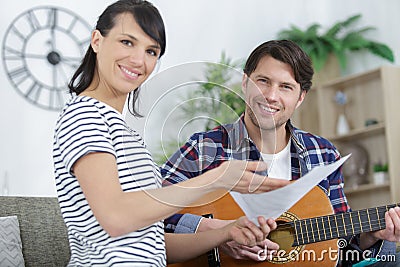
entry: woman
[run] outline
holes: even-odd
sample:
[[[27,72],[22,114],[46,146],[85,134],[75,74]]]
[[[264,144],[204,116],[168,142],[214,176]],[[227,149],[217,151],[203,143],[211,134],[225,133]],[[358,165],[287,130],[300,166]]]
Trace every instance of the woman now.
[[[276,225],[273,220],[258,217],[260,228],[244,217],[221,229],[195,234],[164,234],[162,219],[171,215],[211,191],[219,189],[247,192],[251,179],[263,179],[253,173],[266,167],[256,162],[249,163],[238,161],[226,163],[198,178],[173,186],[161,188],[160,174],[138,133],[128,127],[121,114],[128,94],[132,96],[132,113],[138,115],[134,106],[139,87],[150,75],[160,57],[164,54],[166,41],[163,21],[157,9],[149,2],[137,0],[120,0],[108,6],[99,18],[91,37],[91,43],[83,60],[70,82],[70,91],[74,95],[62,112],[56,126],[54,141],[54,160],[57,191],[62,213],[67,226],[71,252],[70,266],[165,266],[167,257],[169,262],[182,261],[195,257],[224,242],[231,240],[247,245],[253,245],[263,240]],[[268,190],[281,186],[277,184],[264,186],[263,190]]]

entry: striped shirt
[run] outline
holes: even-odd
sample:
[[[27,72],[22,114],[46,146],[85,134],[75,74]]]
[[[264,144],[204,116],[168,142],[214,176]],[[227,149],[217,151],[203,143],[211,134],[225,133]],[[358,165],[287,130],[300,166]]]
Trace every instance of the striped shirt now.
[[[55,171],[57,192],[62,214],[67,227],[71,253],[70,266],[166,266],[166,261],[163,222],[157,222],[149,226],[119,237],[110,237],[99,224],[88,204],[76,178],[71,168],[77,160],[88,153],[97,152],[111,153],[116,158],[120,184],[124,191],[134,191],[152,189],[161,187],[161,180],[159,171],[139,134],[127,126],[121,114],[111,107],[95,99],[84,96],[78,96],[71,99],[62,112],[56,125],[53,148],[53,155]]]

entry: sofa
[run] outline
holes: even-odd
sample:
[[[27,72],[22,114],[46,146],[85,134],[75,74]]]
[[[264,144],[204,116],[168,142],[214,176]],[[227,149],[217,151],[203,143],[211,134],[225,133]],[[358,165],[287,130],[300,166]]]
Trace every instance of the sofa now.
[[[9,216],[17,217],[19,226],[20,239],[22,243],[22,250],[23,260],[26,267],[39,267],[43,266],[50,267],[59,267],[67,265],[70,257],[70,253],[66,227],[61,214],[57,197],[36,197],[14,196],[0,196],[0,217],[5,218]]]
[[[67,265],[70,257],[69,243],[67,236],[67,230],[60,212],[58,201],[56,197],[31,197],[9,196],[0,196],[0,217],[13,216],[17,217],[19,225],[19,233],[22,243],[22,253],[24,262],[26,267],[61,267]],[[0,253],[0,266],[2,266],[1,261],[1,250]],[[397,250],[400,251],[400,246]]]

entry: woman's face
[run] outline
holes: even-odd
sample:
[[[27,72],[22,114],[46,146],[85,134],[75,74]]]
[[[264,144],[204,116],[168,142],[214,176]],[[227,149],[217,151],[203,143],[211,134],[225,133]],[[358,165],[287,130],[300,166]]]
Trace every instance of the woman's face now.
[[[137,88],[145,81],[154,69],[160,53],[160,48],[157,42],[150,38],[139,26],[131,14],[122,14],[117,17],[115,26],[109,32],[107,36],[102,36],[98,30],[94,31],[91,44],[93,49],[97,54],[97,68],[99,79],[98,89],[111,91],[115,95],[125,95]]]

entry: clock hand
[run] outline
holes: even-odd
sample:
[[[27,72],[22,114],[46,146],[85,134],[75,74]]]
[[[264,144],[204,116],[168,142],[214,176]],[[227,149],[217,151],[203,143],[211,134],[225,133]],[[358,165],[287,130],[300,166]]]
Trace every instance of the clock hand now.
[[[53,26],[51,29],[51,39],[49,41],[51,49],[53,52],[55,49],[55,31]]]
[[[26,53],[28,54],[24,54],[23,57],[33,59],[47,59],[47,56],[42,54],[38,54]]]
[[[55,65],[59,64],[61,61],[61,56],[58,52],[52,51],[47,54],[47,55],[40,54],[36,54],[28,53],[30,54],[25,54],[25,58],[32,59],[43,59],[47,60],[50,64]]]
[[[80,57],[75,57],[61,56],[61,61],[65,64],[70,66],[75,69],[76,68],[77,68],[81,59]]]
[[[61,80],[66,81],[65,85],[69,84],[68,83],[69,78],[70,76],[66,73],[70,73],[67,71],[66,71],[62,64],[60,65],[60,69],[59,73],[63,76],[63,79]]]
[[[50,11],[49,17],[50,31],[50,37],[51,37],[49,41],[51,48],[52,51],[55,51],[56,43],[55,45],[56,40],[55,35],[55,29],[57,21],[57,10],[54,8],[53,7]]]

